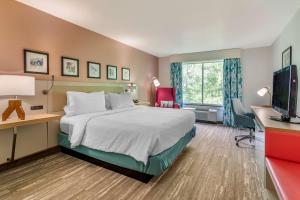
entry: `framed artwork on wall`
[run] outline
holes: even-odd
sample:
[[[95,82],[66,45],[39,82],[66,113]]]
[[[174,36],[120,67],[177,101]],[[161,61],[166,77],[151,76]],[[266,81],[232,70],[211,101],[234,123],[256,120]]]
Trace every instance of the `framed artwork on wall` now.
[[[117,66],[107,65],[107,80],[117,80]]]
[[[282,68],[292,65],[292,46],[289,47],[285,50],[282,52]]]
[[[24,49],[24,73],[46,74],[49,74],[49,54],[45,52],[29,50],[28,49]]]
[[[101,77],[101,65],[100,63],[92,62],[88,61],[87,64],[87,77],[90,78],[96,78],[100,79]]]
[[[64,57],[62,57],[61,60],[61,75],[64,76],[79,77],[79,60],[74,58]]]
[[[122,80],[126,81],[130,81],[130,68],[123,67],[122,70]]]

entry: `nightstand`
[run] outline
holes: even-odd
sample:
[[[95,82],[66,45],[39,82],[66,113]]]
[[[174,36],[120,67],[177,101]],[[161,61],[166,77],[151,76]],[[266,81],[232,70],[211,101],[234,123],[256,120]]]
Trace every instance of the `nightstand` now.
[[[11,157],[6,159],[10,162],[14,161],[15,156],[16,142],[18,131],[18,127],[29,125],[37,124],[42,123],[46,123],[47,127],[47,144],[48,142],[48,122],[53,120],[57,120],[60,119],[61,115],[53,114],[38,114],[34,115],[27,115],[24,121],[17,118],[9,119],[6,121],[0,121],[0,130],[6,129],[10,129],[10,127],[13,131],[13,139],[11,153]]]

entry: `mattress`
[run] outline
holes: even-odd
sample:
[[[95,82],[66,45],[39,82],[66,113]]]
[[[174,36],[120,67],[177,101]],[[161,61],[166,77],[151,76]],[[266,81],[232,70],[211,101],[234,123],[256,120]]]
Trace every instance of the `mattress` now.
[[[142,162],[146,165],[149,157],[160,153],[177,143],[187,132],[193,128],[195,121],[195,115],[193,112],[184,110],[148,107],[133,107],[128,108],[81,115],[70,117],[63,117],[61,121],[61,128],[62,132],[68,133],[68,138],[72,148],[82,145],[93,149],[127,155],[132,157],[136,160]]]
[[[142,162],[137,161],[130,156],[125,155],[116,153],[106,152],[93,149],[80,145],[75,148],[71,148],[71,145],[68,139],[68,135],[61,132],[59,134],[59,145],[85,155],[108,163],[122,167],[151,175],[158,176],[171,166],[178,156],[184,149],[186,146],[192,139],[195,135],[196,131],[196,127],[194,127],[189,131],[174,145],[161,153],[154,156],[150,156],[148,160],[148,164],[146,165]]]

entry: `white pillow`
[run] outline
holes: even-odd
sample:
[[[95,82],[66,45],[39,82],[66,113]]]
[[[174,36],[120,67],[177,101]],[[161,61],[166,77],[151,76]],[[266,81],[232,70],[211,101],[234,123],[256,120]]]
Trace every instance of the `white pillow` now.
[[[65,112],[67,116],[71,116],[83,114],[88,113],[101,112],[106,110],[105,105],[105,97],[104,92],[96,92],[92,93],[76,92],[68,91],[67,94],[67,104],[64,109]]]
[[[171,108],[173,108],[173,101],[161,101],[160,104],[161,104],[160,107]]]
[[[109,93],[110,104],[112,109],[117,109],[130,107],[134,106],[134,103],[132,98],[130,94],[128,93],[117,94],[115,93]]]

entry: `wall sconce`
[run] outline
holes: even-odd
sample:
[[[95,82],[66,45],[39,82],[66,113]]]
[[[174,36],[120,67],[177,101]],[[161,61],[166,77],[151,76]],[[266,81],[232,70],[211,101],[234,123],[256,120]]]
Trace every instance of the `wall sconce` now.
[[[137,91],[137,85],[134,83],[129,83],[127,86],[126,90],[125,88],[125,92],[126,92],[130,93],[132,97],[134,100],[137,99],[137,93],[136,95]]]
[[[52,75],[51,78],[51,87],[48,89],[43,90],[42,92],[45,96],[46,95],[50,92],[53,87],[54,83],[54,75]]]

